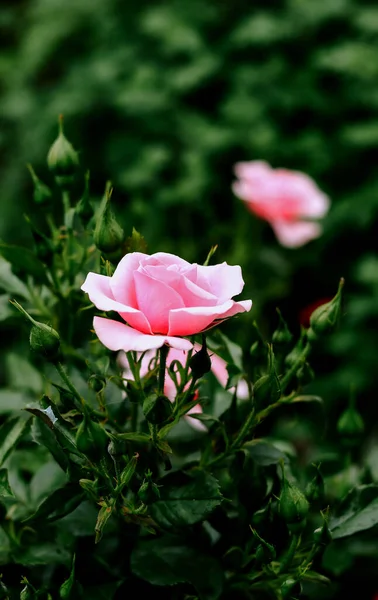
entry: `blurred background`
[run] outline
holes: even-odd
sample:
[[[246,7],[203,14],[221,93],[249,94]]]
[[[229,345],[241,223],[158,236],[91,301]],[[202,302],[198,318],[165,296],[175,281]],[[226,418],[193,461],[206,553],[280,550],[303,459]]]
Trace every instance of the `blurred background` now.
[[[149,252],[168,251],[194,262],[204,262],[211,245],[219,244],[213,261],[242,265],[246,286],[242,297],[254,299],[251,314],[223,325],[224,332],[248,349],[252,341],[252,323],[256,319],[267,340],[277,324],[277,305],[295,333],[299,333],[302,311],[311,303],[334,295],[341,275],[346,278],[344,316],[339,332],[315,349],[314,360],[320,376],[310,389],[324,398],[329,417],[327,439],[332,442],[336,419],[346,404],[353,385],[358,407],[365,417],[369,444],[373,444],[378,413],[377,393],[378,257],[377,246],[378,192],[378,5],[368,0],[191,0],[123,2],[119,0],[3,0],[0,9],[0,33],[2,44],[0,59],[0,239],[27,246],[32,242],[23,213],[37,215],[39,208],[32,204],[32,183],[25,164],[30,162],[44,182],[53,183],[46,166],[46,154],[57,134],[57,115],[64,114],[66,135],[80,153],[83,170],[90,169],[92,195],[100,199],[107,179],[114,183],[114,207],[129,236],[134,225],[146,238]],[[262,159],[274,166],[306,171],[332,200],[322,237],[294,251],[280,247],[268,224],[255,218],[231,192],[235,162]],[[2,340],[1,357],[15,344],[11,334]],[[5,362],[1,359],[0,379],[5,380]],[[365,567],[372,559],[364,558]]]

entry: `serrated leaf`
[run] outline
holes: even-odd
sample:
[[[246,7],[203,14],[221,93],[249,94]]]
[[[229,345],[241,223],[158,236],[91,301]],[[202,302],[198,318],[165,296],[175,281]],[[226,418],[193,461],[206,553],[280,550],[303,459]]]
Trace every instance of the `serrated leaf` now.
[[[10,452],[16,447],[19,440],[25,432],[31,419],[25,419],[25,417],[16,417],[5,422],[0,428],[0,466],[4,463]]]
[[[46,522],[53,522],[65,516],[74,510],[82,502],[85,497],[85,494],[78,484],[70,482],[64,486],[56,490],[51,494],[39,505],[37,510],[23,522],[29,522],[43,519]]]
[[[14,267],[19,270],[33,276],[38,282],[49,284],[46,274],[46,269],[42,262],[40,261],[30,249],[19,246],[7,244],[1,241],[0,242],[0,255]]]
[[[223,585],[223,573],[219,564],[214,558],[200,553],[198,549],[192,548],[187,544],[183,544],[182,539],[167,535],[163,537],[140,541],[134,549],[131,555],[131,569],[134,574],[155,586],[168,586],[188,582],[194,586],[201,600],[215,600],[220,597]]]
[[[378,524],[378,485],[368,485],[358,486],[350,491],[343,500],[337,512],[338,516],[330,519],[329,526],[333,539],[343,538],[371,528]]]
[[[222,497],[218,481],[211,475],[199,469],[188,472],[176,472],[168,475],[159,481],[160,489],[160,499],[153,503],[150,508],[150,512],[153,519],[162,527],[167,529],[185,526],[192,525],[205,519],[222,501]]]
[[[0,499],[3,498],[10,497],[14,497],[14,495],[11,489],[8,479],[8,470],[6,469],[0,469]]]

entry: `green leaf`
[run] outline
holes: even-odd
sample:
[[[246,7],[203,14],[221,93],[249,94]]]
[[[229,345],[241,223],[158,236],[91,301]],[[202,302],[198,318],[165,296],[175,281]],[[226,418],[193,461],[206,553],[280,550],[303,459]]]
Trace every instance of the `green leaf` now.
[[[14,312],[10,303],[10,296],[7,294],[1,294],[0,297],[0,322],[5,321],[10,318],[14,317]]]
[[[10,263],[0,257],[0,288],[7,292],[9,294],[14,295],[21,296],[25,299],[29,299],[29,292],[26,286],[17,276],[13,274]]]
[[[184,543],[180,538],[164,535],[163,537],[140,541],[134,549],[131,555],[131,569],[134,574],[154,585],[161,586],[168,586],[188,582],[194,586],[201,600],[215,600],[220,597],[223,586],[223,573],[219,564],[214,558],[206,555]]]
[[[71,552],[60,544],[51,543],[45,542],[47,543],[40,543],[23,547],[19,546],[12,554],[13,562],[26,566],[33,566],[40,565],[44,566],[55,563],[69,565],[71,557]]]
[[[147,443],[151,441],[151,437],[147,434],[134,432],[129,432],[131,433],[119,433],[113,434],[114,437],[119,440],[132,441],[138,442]]]
[[[250,442],[246,443],[243,447],[247,450],[252,459],[259,465],[264,467],[269,465],[278,464],[282,460],[287,463],[288,459],[287,455],[281,451],[272,444],[261,439],[255,439]]]
[[[84,588],[84,598],[92,600],[108,600],[113,598],[118,588],[122,585],[123,581],[118,581],[118,582]]]
[[[72,512],[82,501],[85,497],[85,494],[77,483],[69,482],[64,486],[54,491],[39,505],[37,510],[23,522],[37,521],[42,519],[46,522],[52,522],[57,520]]]
[[[11,489],[8,479],[8,470],[6,469],[0,469],[0,498],[10,497],[14,497],[14,495]]]
[[[0,467],[4,462],[9,454],[16,446],[19,440],[25,432],[28,425],[31,419],[27,419],[23,416],[7,420],[0,428]]]
[[[40,261],[30,249],[23,247],[14,245],[10,245],[0,241],[0,253],[6,261],[7,260],[16,269],[33,276],[38,282],[49,284],[46,274],[46,269],[42,262]]]
[[[84,500],[75,510],[61,519],[59,523],[60,528],[66,532],[68,532],[75,537],[89,536],[93,535],[95,528],[97,518],[98,510],[92,501]]]
[[[243,372],[243,364],[242,360],[243,356],[242,348],[233,342],[217,329],[216,335],[221,341],[222,345],[225,350],[226,358],[227,362],[232,364],[239,372]],[[211,350],[212,346],[211,340],[209,340],[209,347]],[[216,350],[216,348],[213,349]]]
[[[0,415],[18,411],[25,408],[26,404],[32,400],[24,393],[18,392],[11,390],[6,389],[2,389],[0,392]]]
[[[162,486],[160,489],[160,499],[153,503],[150,508],[151,516],[161,527],[166,528],[178,527],[192,525],[206,518],[222,501],[222,497],[218,481],[211,475],[201,470],[197,469],[189,472],[176,472],[168,475],[159,481]]]
[[[378,486],[374,484],[358,486],[350,491],[343,500],[340,505],[335,517],[330,519],[329,526],[333,539],[336,539],[349,536],[354,534],[371,528],[378,524]]]
[[[15,353],[8,353],[6,359],[6,364],[8,385],[13,389],[18,390],[23,390],[35,393],[36,394],[41,394],[43,387],[43,380],[42,376],[39,372],[25,357]],[[20,373],[22,373],[22,377],[20,377]]]
[[[49,495],[55,490],[61,488],[67,482],[67,478],[64,472],[55,461],[51,459],[47,462],[35,473],[30,482],[29,487],[31,506],[36,507]]]
[[[48,449],[60,467],[65,471],[67,471],[69,464],[68,459],[57,439],[55,434],[47,424],[41,419],[37,418],[33,420],[31,432],[33,438],[36,443],[45,447]]]

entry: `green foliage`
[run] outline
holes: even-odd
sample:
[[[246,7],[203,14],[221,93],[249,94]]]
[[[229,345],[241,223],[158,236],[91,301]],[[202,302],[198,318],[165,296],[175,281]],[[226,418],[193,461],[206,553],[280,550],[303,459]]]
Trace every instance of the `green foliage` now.
[[[369,0],[277,0],[269,2],[143,1],[137,6],[112,0],[27,1],[0,7],[3,48],[0,57],[1,116],[0,323],[0,510],[5,517],[0,526],[0,570],[12,596],[58,597],[59,592],[101,600],[131,594],[142,597],[159,585],[166,597],[235,598],[246,590],[247,597],[305,595],[310,598],[347,596],[350,590],[348,577],[357,577],[372,595],[376,593],[377,449],[373,442],[376,431],[376,331],[378,321],[376,227],[378,204],[375,145],[378,139],[377,51],[378,11]],[[88,336],[94,313],[78,291],[88,270],[111,275],[117,259],[112,252],[102,259],[93,246],[92,232],[100,229],[99,208],[105,180],[114,182],[112,201],[117,218],[107,214],[123,252],[164,250],[198,263],[215,259],[242,265],[246,295],[254,300],[253,312],[208,335],[209,354],[217,352],[227,361],[228,389],[248,382],[249,398],[244,401],[219,388],[210,373],[197,383],[204,412],[193,417],[208,430],[194,433],[179,419],[199,401],[183,392],[173,407],[166,405],[163,428],[159,419],[148,428],[143,417],[142,400],[155,392],[156,371],[140,381],[125,382],[114,359]],[[231,192],[234,163],[254,158],[309,173],[333,200],[322,238],[296,251],[280,249],[268,225],[250,214]],[[37,321],[61,335],[65,381],[41,357],[28,355],[28,329],[8,301],[16,298]],[[344,303],[337,307],[343,324],[326,339],[299,332],[302,309],[314,301],[331,298],[342,275],[346,279]],[[280,478],[276,467],[283,460],[291,485],[305,491],[311,506],[300,544],[292,543],[279,512]],[[65,136],[48,160],[58,176],[70,179],[56,181],[45,160],[56,135],[57,116],[65,115]],[[311,534],[325,523],[318,513],[331,505],[328,525],[334,539],[327,547]],[[346,421],[344,411],[353,386],[361,414]],[[153,475],[154,495],[138,495],[148,472]],[[319,569],[337,579],[327,590]],[[261,560],[263,541],[276,550]],[[357,443],[343,444],[353,425]],[[322,474],[314,478],[313,465],[322,464]],[[66,155],[55,169],[63,143]],[[61,198],[61,184],[72,193]],[[283,313],[273,321],[277,304]],[[26,222],[21,218],[24,211],[33,216]]]

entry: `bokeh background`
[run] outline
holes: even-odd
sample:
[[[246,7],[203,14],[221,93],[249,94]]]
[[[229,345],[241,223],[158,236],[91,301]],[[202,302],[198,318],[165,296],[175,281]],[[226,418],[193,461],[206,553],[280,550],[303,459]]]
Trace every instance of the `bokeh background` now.
[[[275,309],[278,305],[293,331],[298,334],[302,311],[311,303],[335,294],[340,276],[346,279],[343,323],[337,333],[315,349],[314,360],[320,376],[310,389],[324,398],[328,415],[327,438],[332,445],[336,421],[354,386],[358,406],[365,418],[370,457],[374,455],[375,423],[378,417],[377,398],[378,253],[377,249],[378,193],[378,5],[370,0],[187,0],[125,2],[119,0],[8,0],[0,4],[0,239],[29,246],[32,238],[22,214],[26,212],[38,218],[39,207],[32,204],[32,184],[25,164],[31,162],[40,177],[51,184],[45,161],[48,149],[56,136],[58,114],[64,114],[66,135],[80,153],[83,170],[90,169],[92,197],[100,199],[107,179],[114,183],[114,207],[127,232],[134,226],[145,236],[150,252],[168,251],[194,262],[203,262],[211,246],[218,243],[215,261],[242,265],[246,286],[243,298],[252,298],[255,306],[247,317],[226,324],[223,331],[248,349],[253,340],[253,320],[257,321],[267,339],[277,324]],[[331,198],[332,205],[322,237],[295,251],[280,247],[268,225],[256,219],[232,193],[233,165],[240,160],[258,160],[308,173]],[[359,547],[350,553],[355,570],[340,569],[347,590],[349,576],[369,581],[367,596],[374,591],[377,543],[370,542],[370,554]],[[0,353],[0,380],[7,381],[5,354],[19,342],[4,312]],[[304,436],[316,434],[306,429]]]

